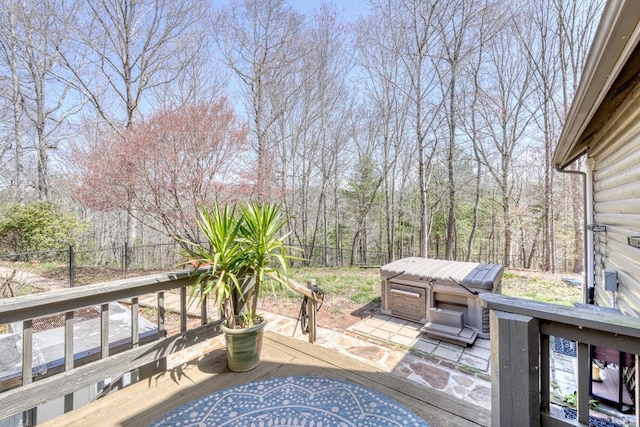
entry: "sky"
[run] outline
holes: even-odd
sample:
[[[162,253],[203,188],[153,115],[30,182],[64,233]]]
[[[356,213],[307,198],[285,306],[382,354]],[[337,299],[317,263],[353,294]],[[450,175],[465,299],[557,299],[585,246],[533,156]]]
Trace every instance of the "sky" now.
[[[368,10],[369,5],[367,0],[288,0],[288,3],[292,5],[296,9],[306,15],[308,15],[314,10],[320,7],[323,2],[334,4],[339,14],[343,16],[348,21],[353,21]]]

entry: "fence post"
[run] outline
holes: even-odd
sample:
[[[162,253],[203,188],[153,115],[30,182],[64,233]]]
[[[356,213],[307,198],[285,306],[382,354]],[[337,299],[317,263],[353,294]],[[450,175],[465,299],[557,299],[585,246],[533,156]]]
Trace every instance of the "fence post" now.
[[[123,255],[123,270],[124,278],[127,278],[129,259],[129,253],[128,242],[124,242]]]
[[[75,278],[76,274],[75,255],[73,246],[69,245],[69,284],[70,288],[76,287],[75,286]]]

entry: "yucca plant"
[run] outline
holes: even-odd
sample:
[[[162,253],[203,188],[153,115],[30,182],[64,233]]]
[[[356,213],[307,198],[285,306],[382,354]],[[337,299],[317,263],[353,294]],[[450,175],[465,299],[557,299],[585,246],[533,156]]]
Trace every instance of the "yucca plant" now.
[[[289,260],[293,258],[281,234],[288,220],[281,215],[280,208],[274,204],[248,203],[238,210],[234,207],[216,205],[210,210],[203,207],[200,212],[197,224],[205,240],[204,243],[181,240],[182,246],[182,255],[188,259],[185,263],[194,267],[194,274],[198,275],[191,292],[191,298],[208,295],[214,298],[219,310],[225,315],[227,328],[245,327],[261,321],[256,312],[260,290],[268,277],[286,285]]]
[[[235,311],[233,294],[240,289],[239,276],[243,268],[243,255],[238,241],[240,236],[241,217],[236,211],[235,207],[226,206],[222,207],[216,204],[212,210],[202,207],[196,220],[199,229],[205,239],[205,243],[180,240],[182,247],[181,253],[188,260],[184,263],[194,267],[194,273],[198,275],[191,292],[191,300],[197,296],[211,295],[216,302],[219,311],[224,314],[228,324],[231,328]]]
[[[240,227],[241,240],[240,245],[245,256],[244,261],[251,280],[242,282],[245,286],[242,290],[242,297],[239,302],[244,303],[249,317],[255,317],[258,298],[261,288],[267,277],[286,285],[286,281],[288,273],[288,261],[293,258],[284,240],[286,236],[281,234],[288,221],[282,216],[278,205],[272,204],[265,204],[251,203],[246,205],[242,211],[242,219]],[[239,312],[243,312],[243,307],[239,307]]]

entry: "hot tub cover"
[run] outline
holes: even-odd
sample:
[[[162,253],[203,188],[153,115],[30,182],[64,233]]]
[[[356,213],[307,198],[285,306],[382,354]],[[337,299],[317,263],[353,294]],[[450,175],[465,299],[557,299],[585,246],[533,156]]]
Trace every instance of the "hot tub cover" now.
[[[453,278],[464,285],[471,288],[491,290],[501,281],[504,268],[503,265],[479,263],[451,261],[417,257],[408,257],[387,264],[381,267],[381,274],[382,278],[396,278],[399,280],[408,280],[413,281],[417,280],[424,281],[435,280],[433,281],[444,280],[449,281]]]

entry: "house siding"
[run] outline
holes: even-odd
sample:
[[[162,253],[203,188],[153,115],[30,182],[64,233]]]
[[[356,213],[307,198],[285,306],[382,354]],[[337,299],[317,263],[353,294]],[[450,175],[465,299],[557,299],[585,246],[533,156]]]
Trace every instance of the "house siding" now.
[[[594,160],[593,179],[593,211],[595,224],[604,225],[607,230],[594,232],[594,270],[596,290],[596,302],[600,305],[611,307],[614,302],[612,293],[604,290],[602,280],[604,270],[615,270],[618,275],[618,292],[616,293],[615,306],[626,314],[640,317],[640,250],[628,245],[628,236],[640,236],[640,165],[640,98],[637,93],[640,86],[635,86],[628,94],[623,103],[612,113],[606,123],[598,133],[597,140],[589,147],[588,156]]]

